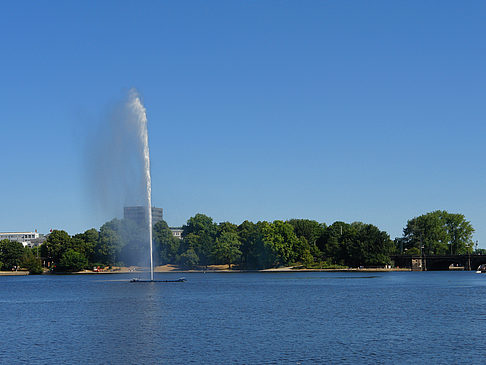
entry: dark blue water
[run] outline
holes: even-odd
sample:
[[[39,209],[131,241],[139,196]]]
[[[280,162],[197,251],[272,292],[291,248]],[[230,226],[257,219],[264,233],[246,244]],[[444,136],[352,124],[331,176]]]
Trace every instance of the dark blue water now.
[[[184,283],[130,283],[125,275],[54,276],[0,277],[0,364],[26,363],[33,364],[61,363],[68,364],[155,364],[312,364],[334,363],[352,364],[483,363],[486,352],[486,276],[469,272],[406,272],[367,274],[339,273],[207,274],[185,274],[188,281]],[[156,279],[176,279],[180,274],[157,274]]]

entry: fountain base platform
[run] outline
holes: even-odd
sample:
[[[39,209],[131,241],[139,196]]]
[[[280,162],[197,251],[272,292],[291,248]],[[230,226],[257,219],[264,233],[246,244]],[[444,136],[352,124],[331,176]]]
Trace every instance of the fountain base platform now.
[[[181,278],[173,280],[147,280],[135,278],[134,278],[129,281],[131,282],[140,282],[144,283],[151,282],[161,282],[166,283],[179,282],[183,282],[188,281],[184,278]]]

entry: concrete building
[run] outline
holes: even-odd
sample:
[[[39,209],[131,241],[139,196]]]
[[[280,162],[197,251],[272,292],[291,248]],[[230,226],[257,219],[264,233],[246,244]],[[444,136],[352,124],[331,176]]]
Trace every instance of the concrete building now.
[[[173,236],[179,239],[182,239],[182,235],[183,229],[180,227],[169,227],[169,228],[171,231]]]
[[[45,239],[44,235],[40,234],[36,232],[0,232],[0,241],[5,239],[22,243],[25,248],[27,246],[32,247],[40,245]]]
[[[124,219],[133,221],[139,225],[147,224],[148,218],[146,215],[147,211],[146,207],[142,206],[134,206],[132,207],[124,207]],[[153,225],[159,221],[163,220],[163,209],[161,208],[152,207],[152,223]]]

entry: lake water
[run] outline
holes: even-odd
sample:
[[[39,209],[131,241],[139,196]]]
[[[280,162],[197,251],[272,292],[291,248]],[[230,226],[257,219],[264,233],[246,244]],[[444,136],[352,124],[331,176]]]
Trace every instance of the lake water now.
[[[415,364],[419,363],[482,364],[486,353],[486,276],[468,272],[392,272],[388,273],[308,273],[183,274],[189,280],[184,283],[129,283],[126,275],[101,275],[0,277],[0,306],[1,326],[0,363],[59,364],[302,364]],[[181,274],[156,274],[156,279],[176,279]]]

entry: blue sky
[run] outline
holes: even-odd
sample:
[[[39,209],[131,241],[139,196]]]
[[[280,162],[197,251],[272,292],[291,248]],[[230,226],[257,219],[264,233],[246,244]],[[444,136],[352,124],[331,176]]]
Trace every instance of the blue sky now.
[[[486,4],[481,1],[194,1],[12,2],[0,3],[1,58],[0,123],[2,172],[0,179],[0,231],[66,229],[71,235],[99,225],[113,217],[96,209],[88,195],[85,153],[87,142],[118,101],[134,86],[140,93],[148,112],[154,205],[164,208],[169,225],[181,225],[197,212],[205,213],[219,221],[235,222],[297,218],[308,218],[328,223],[338,220],[372,223],[398,237],[409,218],[438,209],[464,214],[476,229],[475,239],[486,248],[485,108],[486,84]]]

